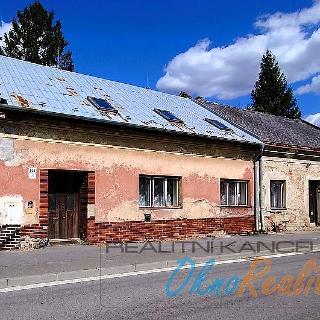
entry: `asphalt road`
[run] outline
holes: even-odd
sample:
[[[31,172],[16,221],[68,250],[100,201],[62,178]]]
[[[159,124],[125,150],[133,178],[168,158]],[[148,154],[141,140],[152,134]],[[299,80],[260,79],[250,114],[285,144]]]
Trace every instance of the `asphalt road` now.
[[[96,319],[198,319],[282,319],[320,319],[320,296],[314,292],[314,286],[310,290],[308,296],[284,296],[277,293],[266,296],[261,293],[261,280],[254,281],[258,294],[257,298],[251,297],[249,291],[245,291],[242,297],[235,295],[226,296],[218,298],[214,295],[207,295],[201,296],[185,292],[180,296],[171,299],[165,295],[165,286],[171,273],[166,272],[104,280],[70,285],[18,291],[0,294],[0,318],[5,320],[10,319]],[[278,281],[285,274],[297,275],[307,260],[314,257],[320,266],[320,253],[314,253],[281,258],[272,259],[272,268],[267,275],[275,275]],[[215,266],[207,279],[206,286],[213,282],[217,278],[229,279],[235,274],[242,278],[249,270],[250,262]],[[173,287],[174,290],[185,278],[189,271],[185,270],[179,274]],[[196,275],[200,269],[196,269]]]

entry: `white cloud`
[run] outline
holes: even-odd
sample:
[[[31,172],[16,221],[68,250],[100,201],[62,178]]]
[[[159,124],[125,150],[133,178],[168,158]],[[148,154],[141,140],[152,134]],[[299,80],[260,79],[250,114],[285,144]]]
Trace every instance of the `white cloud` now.
[[[256,23],[257,26],[265,28],[270,28],[274,29],[283,27],[284,26],[293,26],[300,25],[315,24],[319,22],[319,16],[320,10],[318,5],[320,1],[314,1],[314,5],[310,8],[306,8],[294,13],[288,14],[284,14],[280,12],[276,13],[272,15],[267,15],[259,19]]]
[[[4,39],[3,38],[5,32],[6,33],[11,29],[12,25],[11,23],[7,23],[3,21],[0,21],[0,38]],[[3,44],[3,40],[0,40],[0,46],[4,45]]]
[[[305,120],[311,123],[320,127],[320,113],[318,113],[316,114],[310,115],[305,118]]]
[[[157,89],[170,92],[187,91],[193,94],[204,96],[214,96],[227,99],[237,97],[248,94],[251,90],[258,75],[261,56],[267,49],[271,49],[277,57],[281,68],[285,72],[290,83],[308,79],[320,72],[320,0],[316,0],[311,7],[289,14],[278,13],[258,18],[254,25],[260,30],[260,34],[250,35],[237,39],[234,43],[224,47],[215,47],[211,48],[209,39],[202,40],[185,52],[178,55],[169,62],[165,69],[165,75],[157,81]]]
[[[320,94],[320,75],[316,75],[318,76],[313,77],[310,83],[300,87],[296,90],[296,93],[301,94],[309,93],[314,92],[312,93]]]

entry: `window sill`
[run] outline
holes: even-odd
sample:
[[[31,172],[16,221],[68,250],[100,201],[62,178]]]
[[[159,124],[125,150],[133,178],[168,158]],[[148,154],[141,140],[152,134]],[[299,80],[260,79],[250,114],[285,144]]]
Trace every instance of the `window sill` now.
[[[286,208],[270,208],[270,211],[285,211],[288,209]]]
[[[182,206],[168,207],[151,207],[143,206],[139,206],[139,209],[157,210],[165,210],[176,209],[180,209],[184,208]]]
[[[220,208],[252,208],[252,206],[248,205],[220,205]]]

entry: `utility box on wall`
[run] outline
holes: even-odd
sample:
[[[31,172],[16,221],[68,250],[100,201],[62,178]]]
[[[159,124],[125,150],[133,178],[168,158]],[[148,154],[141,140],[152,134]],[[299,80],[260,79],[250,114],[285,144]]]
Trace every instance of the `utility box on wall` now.
[[[18,195],[17,196],[13,195],[5,195],[7,196],[0,197],[0,224],[5,225],[11,225],[16,224],[18,225],[22,224],[24,210],[23,205],[23,200],[22,196]]]
[[[19,202],[5,202],[4,205],[4,224],[9,224],[7,225],[16,224],[21,224],[22,217],[23,211],[22,204]]]

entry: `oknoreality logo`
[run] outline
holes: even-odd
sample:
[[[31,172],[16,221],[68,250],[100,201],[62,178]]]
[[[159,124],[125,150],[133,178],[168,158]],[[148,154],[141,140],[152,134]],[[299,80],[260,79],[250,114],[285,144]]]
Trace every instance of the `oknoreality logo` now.
[[[315,294],[320,295],[320,268],[317,264],[317,260],[313,258],[307,260],[305,264],[297,275],[285,274],[277,281],[276,276],[271,274],[272,268],[272,260],[267,258],[258,258],[252,261],[247,272],[243,278],[235,274],[228,278],[217,278],[208,283],[208,278],[213,271],[216,263],[214,258],[209,259],[200,269],[196,274],[196,264],[194,260],[188,256],[177,261],[178,265],[168,278],[165,288],[165,293],[167,297],[176,297],[182,295],[186,292],[190,294],[195,294],[201,296],[214,295],[218,298],[225,296],[235,295],[239,297],[243,296],[245,292],[249,292],[251,297],[256,298],[260,295],[269,295],[275,293],[287,296],[308,295],[313,286]],[[187,274],[182,273],[184,269]]]

